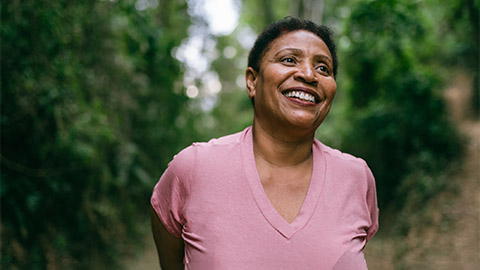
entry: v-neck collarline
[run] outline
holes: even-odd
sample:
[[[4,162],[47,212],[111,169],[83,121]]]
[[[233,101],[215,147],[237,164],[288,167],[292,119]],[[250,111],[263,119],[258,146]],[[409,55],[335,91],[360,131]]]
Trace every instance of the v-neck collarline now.
[[[302,206],[292,223],[288,223],[278,212],[270,201],[261,183],[256,165],[253,148],[253,132],[251,126],[244,132],[242,147],[242,155],[245,171],[253,196],[260,211],[270,225],[284,237],[289,239],[306,225],[314,213],[318,204],[324,181],[326,172],[325,157],[322,155],[321,146],[315,138],[312,146],[313,166],[311,180]]]

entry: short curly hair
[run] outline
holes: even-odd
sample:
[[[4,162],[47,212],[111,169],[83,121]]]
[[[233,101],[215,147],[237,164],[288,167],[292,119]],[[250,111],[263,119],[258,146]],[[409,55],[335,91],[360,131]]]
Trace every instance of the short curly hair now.
[[[314,34],[324,41],[328,48],[332,57],[333,67],[333,73],[335,77],[337,73],[338,62],[336,52],[336,47],[333,38],[333,31],[326,26],[317,24],[309,20],[296,18],[297,17],[285,17],[285,18],[267,26],[257,38],[248,56],[248,67],[252,67],[255,71],[259,72],[260,64],[262,59],[272,43],[276,39],[282,35],[288,33],[295,31],[304,30]]]

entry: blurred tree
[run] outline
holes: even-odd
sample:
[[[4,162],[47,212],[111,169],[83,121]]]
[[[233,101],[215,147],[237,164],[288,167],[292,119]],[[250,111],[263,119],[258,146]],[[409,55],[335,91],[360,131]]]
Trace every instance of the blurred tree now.
[[[137,236],[142,225],[137,220],[146,220],[148,213],[148,200],[151,189],[173,154],[188,143],[193,135],[189,113],[183,105],[186,99],[176,81],[182,74],[181,66],[170,54],[186,35],[186,30],[190,23],[186,3],[179,1],[124,1],[118,2],[89,0],[80,2],[39,0],[32,2],[2,1],[1,48],[1,187],[1,264],[3,269],[103,269],[125,251],[130,239]],[[176,124],[179,117],[186,119],[181,127]]]
[[[441,53],[442,57],[438,55],[432,55],[439,66],[445,69],[446,76],[452,72],[451,67],[453,65],[457,68],[469,73],[472,79],[472,112],[475,117],[480,117],[480,23],[480,5],[478,0],[461,0],[445,2],[438,0],[426,0],[424,5],[426,10],[423,14],[431,25],[432,36],[437,42],[435,51]]]
[[[243,0],[242,4],[240,24],[247,25],[253,29],[257,34],[266,26],[277,20],[289,15],[289,8],[292,3],[297,1],[276,0],[278,1],[266,0],[262,0],[262,4],[259,4],[258,1],[250,0]]]
[[[324,0],[296,0],[290,2],[290,15],[293,16],[308,19],[314,22],[318,23],[322,23],[323,19],[324,7]]]
[[[351,117],[351,125],[344,145],[346,149],[365,158],[371,166],[377,179],[380,207],[396,205],[397,209],[404,206],[408,193],[410,198],[417,197],[419,203],[433,195],[446,183],[437,177],[454,160],[461,155],[461,141],[452,124],[448,122],[444,104],[440,89],[441,82],[438,70],[429,59],[429,54],[435,47],[427,38],[432,30],[427,28],[420,14],[421,6],[417,1],[363,1],[354,5],[342,39],[348,45],[342,56],[350,61],[343,63],[348,81],[345,87],[348,92],[351,108],[349,113]]]

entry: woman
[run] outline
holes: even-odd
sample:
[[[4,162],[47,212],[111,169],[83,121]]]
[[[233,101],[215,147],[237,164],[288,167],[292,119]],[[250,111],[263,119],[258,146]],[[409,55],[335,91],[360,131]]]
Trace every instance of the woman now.
[[[247,92],[254,105],[254,124],[242,132],[203,143],[196,143],[177,154],[155,187],[152,197],[152,227],[162,269],[367,269],[362,250],[366,243],[378,230],[378,217],[374,178],[364,161],[328,147],[314,138],[315,131],[329,112],[336,90],[335,78],[337,66],[335,47],[329,29],[306,20],[287,18],[269,26],[261,33],[250,52],[246,78]]]

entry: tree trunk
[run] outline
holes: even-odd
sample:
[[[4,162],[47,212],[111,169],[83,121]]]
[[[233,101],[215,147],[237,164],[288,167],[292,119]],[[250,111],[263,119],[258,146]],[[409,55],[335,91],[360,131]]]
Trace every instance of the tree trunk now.
[[[316,23],[321,24],[323,18],[324,0],[295,0],[290,2],[290,14],[297,17],[310,20]]]

